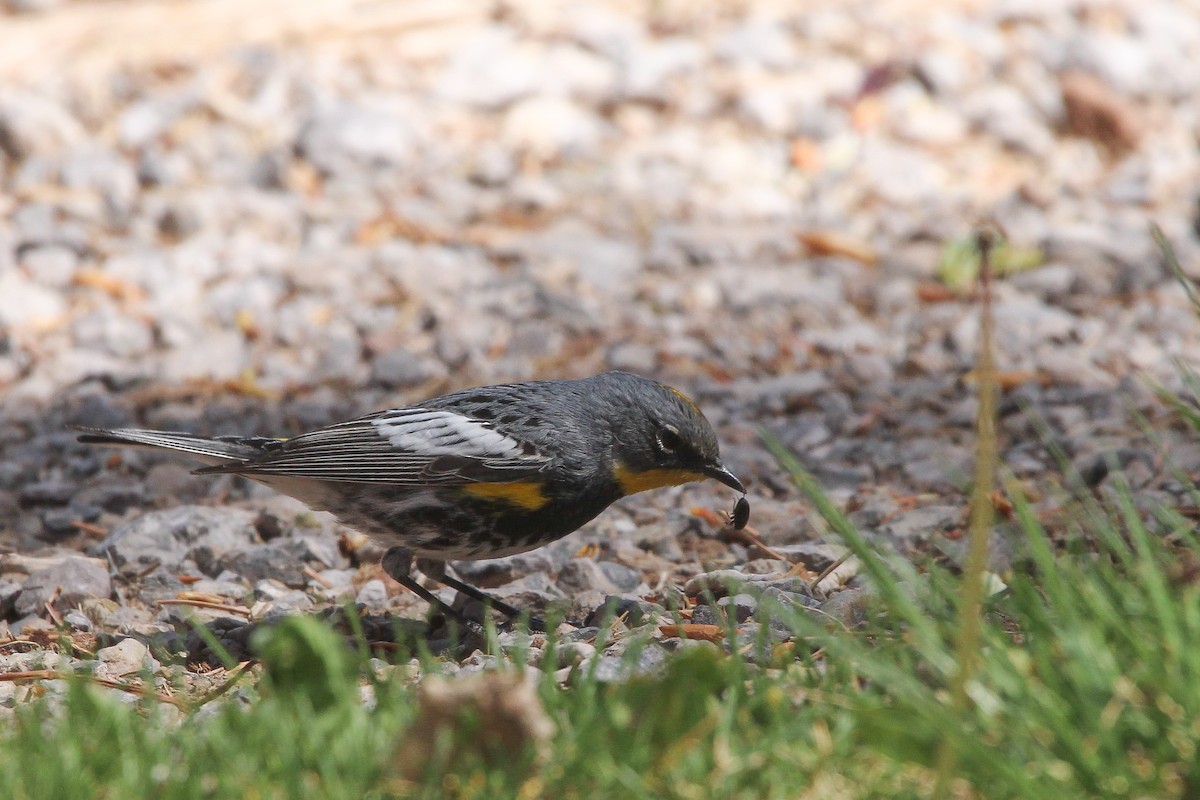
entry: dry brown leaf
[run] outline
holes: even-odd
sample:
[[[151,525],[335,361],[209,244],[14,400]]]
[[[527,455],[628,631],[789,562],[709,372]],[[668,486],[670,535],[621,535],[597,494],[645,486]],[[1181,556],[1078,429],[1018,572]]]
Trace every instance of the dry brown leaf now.
[[[73,285],[98,289],[105,292],[115,299],[127,302],[143,300],[145,296],[144,290],[140,287],[97,269],[81,269],[72,277]]]
[[[794,141],[790,149],[790,160],[793,167],[807,172],[819,172],[823,164],[822,153],[818,144],[811,139],[801,138]]]
[[[686,624],[675,624],[659,626],[659,630],[664,636],[715,642],[721,641],[724,637],[725,631],[720,625],[688,623]]]
[[[878,256],[874,249],[863,240],[841,232],[832,230],[812,230],[798,233],[797,238],[812,254],[820,256],[839,256],[849,258],[869,266],[875,266],[878,262]]]
[[[1095,75],[1080,71],[1070,71],[1060,75],[1060,86],[1065,112],[1065,123],[1068,130],[1075,135],[1091,139],[1102,145],[1111,155],[1120,156],[1136,148],[1143,132],[1137,109],[1125,98]]]
[[[929,303],[955,301],[959,299],[957,295],[950,289],[942,284],[930,282],[924,282],[917,286],[916,293],[919,300]]]

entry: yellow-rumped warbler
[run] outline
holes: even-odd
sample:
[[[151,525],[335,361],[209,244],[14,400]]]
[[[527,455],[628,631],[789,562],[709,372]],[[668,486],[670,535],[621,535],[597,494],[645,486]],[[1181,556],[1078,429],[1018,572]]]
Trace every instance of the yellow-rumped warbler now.
[[[721,463],[716,435],[697,405],[678,390],[652,380],[624,372],[611,372],[580,380],[540,381],[481,387],[439,396],[416,406],[382,411],[285,439],[227,436],[213,437],[132,429],[85,429],[79,441],[111,445],[129,445],[185,452],[210,465],[196,474],[233,473],[251,478],[337,517],[389,548],[382,561],[386,573],[444,611],[446,606],[409,575],[415,557],[426,575],[515,617],[517,610],[446,574],[442,561],[499,557],[534,549],[577,530],[622,496],[711,477],[745,495],[742,483]]]

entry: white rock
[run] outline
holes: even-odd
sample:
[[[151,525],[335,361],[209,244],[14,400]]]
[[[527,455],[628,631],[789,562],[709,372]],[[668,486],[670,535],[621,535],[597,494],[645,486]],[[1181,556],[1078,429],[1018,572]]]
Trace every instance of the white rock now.
[[[43,328],[56,324],[66,312],[66,303],[61,294],[31,281],[15,270],[9,270],[0,275],[0,324],[12,328]]]
[[[552,97],[532,97],[515,104],[506,114],[503,127],[503,138],[512,147],[542,158],[553,158],[585,155],[593,151],[602,137],[605,125],[596,115],[567,99]]]
[[[96,654],[97,662],[95,676],[111,680],[118,680],[147,670],[152,673],[157,672],[161,666],[151,655],[146,645],[134,638],[126,638],[114,645],[98,650]]]
[[[388,604],[388,596],[386,584],[381,579],[372,579],[363,584],[356,597],[355,602],[363,605],[372,610],[380,610],[386,608]]]
[[[78,256],[72,247],[51,244],[33,248],[22,254],[21,262],[33,279],[41,285],[61,290],[69,286],[74,276],[78,263]]]
[[[179,346],[168,349],[161,354],[161,379],[168,383],[183,383],[195,379],[230,380],[239,377],[248,365],[246,341],[240,332],[209,329],[199,336],[188,336],[187,341]]]
[[[629,53],[626,61],[623,86],[624,93],[631,97],[669,102],[673,99],[667,83],[676,77],[698,75],[706,54],[700,43],[681,37],[673,37],[656,42],[640,44]]]
[[[518,43],[515,33],[507,27],[496,25],[483,30],[461,43],[438,82],[437,91],[444,99],[482,109],[497,109],[534,92],[540,81],[544,54],[531,46]]]
[[[48,155],[83,141],[87,134],[83,127],[68,110],[44,94],[18,91],[5,91],[0,94],[0,141],[5,143],[3,148],[17,158],[26,158],[34,154]]]
[[[317,115],[309,123],[300,138],[300,149],[304,156],[321,170],[330,173],[342,172],[354,167],[406,164],[413,158],[418,137],[413,123],[419,118],[413,110],[400,107],[394,102],[380,102],[376,104],[347,104]]]
[[[617,83],[617,70],[613,62],[573,45],[559,44],[550,47],[545,57],[540,79],[541,83],[540,90],[543,94],[566,96],[583,101],[598,102],[611,98]]]
[[[778,69],[785,68],[793,64],[798,54],[792,37],[780,20],[761,17],[752,17],[725,34],[716,46],[717,55],[723,59],[741,65],[756,65]]]

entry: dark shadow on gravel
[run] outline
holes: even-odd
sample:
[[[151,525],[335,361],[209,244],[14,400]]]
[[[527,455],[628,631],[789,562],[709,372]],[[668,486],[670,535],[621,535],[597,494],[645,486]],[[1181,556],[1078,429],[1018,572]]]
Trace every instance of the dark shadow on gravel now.
[[[328,624],[338,633],[344,636],[348,647],[357,648],[363,644],[376,656],[391,662],[403,661],[423,653],[438,657],[445,656],[460,660],[486,645],[483,630],[465,630],[436,616],[433,625],[426,621],[394,617],[386,614],[359,614],[353,621],[342,608],[333,608],[311,616]],[[204,624],[202,628],[183,632],[176,630],[149,636],[132,634],[132,638],[143,641],[160,661],[207,665],[213,668],[234,666],[238,663],[257,658],[255,637],[259,632],[281,623],[292,615],[281,614],[258,621],[250,621],[230,616],[220,617]],[[131,636],[123,634],[101,634],[102,647]]]

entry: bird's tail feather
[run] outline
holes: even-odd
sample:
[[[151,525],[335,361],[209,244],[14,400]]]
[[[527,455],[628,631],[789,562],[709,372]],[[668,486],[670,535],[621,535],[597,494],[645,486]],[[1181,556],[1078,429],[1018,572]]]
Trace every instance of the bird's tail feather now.
[[[79,442],[115,446],[128,446],[155,450],[167,450],[187,453],[208,464],[228,464],[245,460],[262,453],[265,445],[275,440],[240,437],[209,437],[180,432],[168,432],[127,428],[113,430],[80,427]]]

